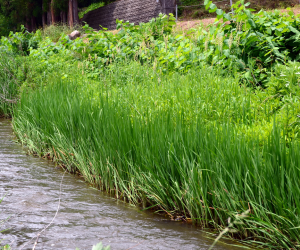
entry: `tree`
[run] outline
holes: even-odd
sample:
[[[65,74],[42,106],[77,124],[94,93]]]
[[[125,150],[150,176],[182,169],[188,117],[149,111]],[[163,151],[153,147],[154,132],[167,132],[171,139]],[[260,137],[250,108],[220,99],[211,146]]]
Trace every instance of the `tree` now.
[[[35,29],[37,25],[36,21],[39,16],[41,12],[41,0],[0,0],[0,14],[5,17],[4,18],[5,22],[13,29],[16,29],[20,24],[24,24],[27,26],[29,30]]]
[[[69,18],[68,19],[69,25],[72,27],[77,24],[79,24],[78,9],[78,1],[76,0],[69,0],[69,4],[68,7],[69,5],[68,16]]]
[[[66,23],[73,27],[74,25],[79,24],[78,9],[79,4],[82,8],[100,0],[0,0],[0,35],[7,35],[11,30],[15,30],[19,29],[22,24],[30,31],[34,31],[39,27],[54,24],[59,22]],[[112,0],[104,0],[109,2]]]

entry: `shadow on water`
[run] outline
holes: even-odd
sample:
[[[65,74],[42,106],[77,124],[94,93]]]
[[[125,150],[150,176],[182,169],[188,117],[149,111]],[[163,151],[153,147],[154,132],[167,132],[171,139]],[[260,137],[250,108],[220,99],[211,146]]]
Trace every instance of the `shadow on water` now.
[[[167,220],[163,217],[148,212],[144,212],[121,201],[111,198],[92,188],[81,179],[72,175],[66,174],[63,178],[60,210],[54,222],[39,239],[36,249],[74,249],[78,246],[81,250],[91,249],[92,245],[102,241],[104,245],[111,245],[111,250],[120,249],[208,249],[213,240],[207,238],[207,234],[191,225]],[[63,174],[62,170],[54,168],[53,164],[41,159],[26,155],[21,146],[13,141],[12,131],[9,120],[0,120],[0,195],[5,197],[0,206],[0,219],[10,218],[3,224],[1,229],[10,228],[6,232],[2,233],[1,238],[5,239],[2,243],[11,244],[13,249],[19,249],[47,225],[48,225],[54,216],[57,209],[59,196],[60,184]],[[224,242],[218,244],[214,249],[223,250],[240,249]],[[32,249],[35,239],[29,244],[22,249]]]

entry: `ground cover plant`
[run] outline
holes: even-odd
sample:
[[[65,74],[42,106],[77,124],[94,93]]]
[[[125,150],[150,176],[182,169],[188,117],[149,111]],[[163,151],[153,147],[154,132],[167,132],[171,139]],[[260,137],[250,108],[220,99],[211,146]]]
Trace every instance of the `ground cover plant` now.
[[[180,20],[191,20],[204,19],[210,17],[216,17],[216,13],[210,13],[205,10],[204,0],[201,1],[197,0],[181,0],[177,1],[179,17]],[[271,1],[259,0],[248,0],[251,4],[251,8],[258,12],[262,9],[267,10],[273,10],[277,8],[284,9],[290,7],[294,7],[299,5],[299,1],[295,0],[275,0]],[[219,0],[215,0],[214,3],[220,8],[227,11],[230,11],[230,0],[226,1]],[[233,3],[235,3],[239,0],[232,0]]]
[[[162,15],[146,24],[135,25],[118,20],[118,34],[103,30],[96,33],[85,24],[85,37],[71,41],[65,33],[55,43],[40,32],[28,35],[25,31],[0,40],[0,49],[14,55],[15,60],[6,59],[7,67],[12,74],[3,74],[8,84],[2,84],[12,98],[21,100],[9,112],[13,112],[14,128],[21,142],[27,144],[32,153],[52,159],[74,173],[78,172],[88,181],[117,197],[146,208],[164,212],[174,219],[190,220],[203,227],[212,227],[221,231],[228,226],[227,217],[237,218],[247,210],[247,215],[242,224],[234,224],[236,232],[228,231],[228,235],[260,247],[279,249],[297,249],[299,245],[299,148],[299,77],[298,38],[300,19],[291,12],[286,14],[263,12],[253,14],[242,1],[234,4],[234,14],[230,15],[218,9],[210,2],[206,0],[206,7],[217,14],[219,22],[209,27],[200,27],[184,33],[173,32],[174,18]],[[14,78],[22,82],[21,86],[15,85]],[[8,102],[3,98],[2,106]]]
[[[19,90],[19,88],[21,84],[20,79],[17,78],[16,73],[19,69],[20,63],[16,61],[18,59],[12,59],[12,54],[7,53],[3,52],[0,59],[0,80],[1,84],[0,93],[0,117],[5,116],[10,116],[12,112],[13,108],[13,105],[17,102],[17,98]]]
[[[78,13],[79,15],[79,17],[80,19],[84,17],[84,15],[91,11],[99,8],[104,6],[106,4],[103,2],[99,2],[97,3],[93,3],[87,7],[83,9],[83,10]]]

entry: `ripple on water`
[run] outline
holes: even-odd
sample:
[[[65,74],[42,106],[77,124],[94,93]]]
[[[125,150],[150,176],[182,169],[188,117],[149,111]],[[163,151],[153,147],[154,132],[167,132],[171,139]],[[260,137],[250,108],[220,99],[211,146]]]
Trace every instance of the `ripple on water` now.
[[[111,245],[111,249],[173,249],[208,249],[212,241],[206,238],[207,235],[196,228],[190,225],[168,221],[162,217],[141,211],[129,205],[111,198],[98,191],[91,188],[79,178],[66,174],[62,185],[61,204],[59,212],[54,222],[40,238],[36,249],[73,249],[77,247],[81,249],[91,249],[92,245],[102,241],[104,245]],[[4,243],[10,243],[15,250],[31,239],[51,221],[57,209],[60,183],[63,173],[45,160],[26,155],[21,146],[14,142],[10,122],[6,120],[0,120],[0,190],[2,196],[6,195],[1,205],[0,220],[10,217],[1,228],[11,228],[1,235],[5,239]],[[235,249],[235,247],[221,243],[214,249]],[[32,249],[33,242],[27,245],[24,249]]]

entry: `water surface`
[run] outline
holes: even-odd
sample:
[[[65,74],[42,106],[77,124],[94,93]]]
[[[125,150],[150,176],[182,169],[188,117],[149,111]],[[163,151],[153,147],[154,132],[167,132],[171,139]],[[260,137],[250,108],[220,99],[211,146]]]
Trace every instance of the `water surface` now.
[[[92,245],[102,241],[104,245],[111,245],[111,250],[120,249],[159,249],[163,250],[172,249],[208,249],[212,242],[199,228],[180,222],[172,222],[162,216],[158,216],[148,212],[144,212],[121,201],[111,198],[97,190],[92,188],[78,177],[66,173],[62,183],[61,202],[60,209],[53,223],[39,238],[38,243],[35,249],[70,249],[75,250],[76,247],[91,250]],[[26,244],[41,231],[44,227],[50,223],[57,210],[63,171],[57,168],[51,163],[44,160],[27,155],[20,145],[14,142],[11,126],[9,120],[0,120],[0,196],[6,195],[0,206],[0,219],[10,218],[2,225],[1,229],[11,228],[2,234],[1,238],[6,239],[2,242],[11,244],[12,249],[32,249],[35,241]],[[219,250],[240,249],[224,243],[220,243],[214,248]]]

